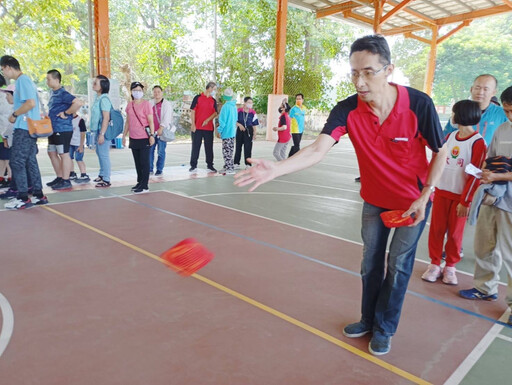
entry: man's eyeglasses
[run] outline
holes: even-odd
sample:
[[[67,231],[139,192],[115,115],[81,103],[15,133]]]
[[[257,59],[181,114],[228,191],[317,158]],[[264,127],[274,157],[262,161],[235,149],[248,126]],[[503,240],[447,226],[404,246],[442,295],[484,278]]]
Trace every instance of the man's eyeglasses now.
[[[368,80],[374,77],[378,74],[386,69],[389,65],[388,63],[380,69],[375,71],[375,70],[366,69],[359,72],[355,71],[351,71],[350,76],[352,81],[357,81],[360,77],[364,80]]]

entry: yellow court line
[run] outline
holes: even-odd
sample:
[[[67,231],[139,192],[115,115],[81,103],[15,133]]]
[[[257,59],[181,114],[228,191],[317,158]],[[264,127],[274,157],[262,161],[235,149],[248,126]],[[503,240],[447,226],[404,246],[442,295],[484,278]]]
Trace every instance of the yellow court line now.
[[[192,277],[245,302],[279,318],[313,334],[350,352],[416,384],[427,385],[432,384],[410,373],[380,359],[332,336],[316,328],[298,320],[251,298],[218,283],[198,274],[193,274]],[[134,245],[99,229],[47,206],[40,206],[43,208],[63,218],[88,229],[125,246],[146,256],[172,267],[169,263],[156,255]]]

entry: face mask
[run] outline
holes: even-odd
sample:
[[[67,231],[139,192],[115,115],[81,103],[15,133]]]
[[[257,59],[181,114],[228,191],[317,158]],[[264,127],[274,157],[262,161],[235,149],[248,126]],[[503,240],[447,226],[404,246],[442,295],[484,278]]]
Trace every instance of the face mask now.
[[[210,96],[214,98],[216,94],[216,91],[212,91],[210,95],[212,95]]]
[[[223,101],[230,101],[232,98],[233,97],[229,96],[223,95],[222,98]]]
[[[252,109],[253,107],[253,103],[247,103],[246,106],[248,109]]]
[[[143,91],[132,91],[132,94],[133,98],[137,100],[142,98],[144,94],[143,95]]]
[[[303,104],[303,100],[297,100],[296,103],[299,107],[300,106]]]

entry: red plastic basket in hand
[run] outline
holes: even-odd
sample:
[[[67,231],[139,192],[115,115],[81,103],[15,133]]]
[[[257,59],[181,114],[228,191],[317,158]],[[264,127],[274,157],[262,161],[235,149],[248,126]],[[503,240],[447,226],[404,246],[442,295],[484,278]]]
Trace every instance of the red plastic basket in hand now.
[[[390,211],[386,211],[380,214],[382,220],[385,226],[389,228],[393,228],[407,226],[413,224],[414,220],[411,216],[402,217],[406,210],[392,210]]]
[[[196,240],[193,238],[187,238],[178,243],[163,253],[162,253],[160,257],[169,263],[171,268],[176,271],[181,275],[186,276],[190,276],[210,262],[213,258],[214,254]]]

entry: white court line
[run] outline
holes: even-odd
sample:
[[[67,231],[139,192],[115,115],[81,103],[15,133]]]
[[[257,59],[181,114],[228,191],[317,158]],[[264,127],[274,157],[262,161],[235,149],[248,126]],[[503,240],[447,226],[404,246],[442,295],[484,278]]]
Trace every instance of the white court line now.
[[[0,292],[0,308],[2,315],[2,328],[0,334],[0,358],[7,347],[13,332],[14,322],[13,310],[5,296]]]
[[[496,337],[498,338],[512,343],[512,338],[501,334],[500,334]]]
[[[504,327],[503,325],[498,324],[494,324],[491,328],[478,344],[477,344],[473,350],[452,374],[443,385],[456,385],[460,383],[468,373],[489,347],[496,337],[499,337],[499,334]],[[505,322],[508,310],[500,317],[500,321]]]
[[[335,187],[328,186],[322,185],[314,184],[299,182],[283,180],[279,179],[276,179],[269,182],[273,182],[286,183],[315,187],[317,187],[327,189],[331,189],[341,191],[351,192],[356,193],[360,193],[360,191],[358,190],[353,190]]]
[[[276,195],[297,196],[306,197],[321,198],[330,200],[334,200],[345,201],[362,205],[362,202],[349,199],[333,197],[324,196],[311,194],[289,193],[269,192],[226,192],[224,193],[202,194],[192,196],[192,197],[199,198],[213,196],[236,195],[247,195],[251,194],[260,195]]]

